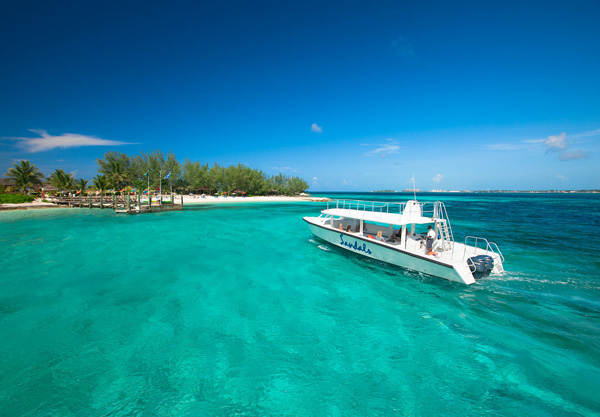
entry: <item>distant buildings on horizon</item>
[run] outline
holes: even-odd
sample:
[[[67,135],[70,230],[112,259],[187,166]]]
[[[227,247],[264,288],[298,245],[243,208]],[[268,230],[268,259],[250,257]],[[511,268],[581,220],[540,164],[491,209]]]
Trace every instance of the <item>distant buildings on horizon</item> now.
[[[600,189],[582,190],[488,190],[454,190],[432,189],[433,190],[423,192],[440,193],[600,193]],[[414,189],[408,188],[401,191],[389,190],[383,190],[371,191],[374,193],[392,193],[401,192],[405,193],[422,192],[420,189]]]

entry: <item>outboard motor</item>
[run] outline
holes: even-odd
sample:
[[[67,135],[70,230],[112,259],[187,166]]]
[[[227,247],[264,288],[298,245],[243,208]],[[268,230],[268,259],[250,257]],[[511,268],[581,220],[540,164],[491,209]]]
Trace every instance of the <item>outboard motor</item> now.
[[[494,262],[492,257],[488,255],[479,255],[467,259],[467,263],[475,279],[479,279],[488,276],[491,272],[494,266]]]

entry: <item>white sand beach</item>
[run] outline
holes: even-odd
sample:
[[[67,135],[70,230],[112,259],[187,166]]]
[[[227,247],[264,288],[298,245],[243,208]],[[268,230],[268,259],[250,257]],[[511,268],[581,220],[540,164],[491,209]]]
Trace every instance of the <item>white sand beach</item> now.
[[[37,199],[32,202],[28,203],[22,203],[16,204],[8,203],[0,204],[0,210],[18,210],[37,209],[54,208],[59,206],[51,203],[44,202],[40,199]]]
[[[204,196],[206,197],[197,196],[183,195],[183,205],[191,205],[222,204],[266,203],[287,203],[310,202],[318,202],[331,201],[327,198],[306,196],[262,196],[242,197]],[[5,210],[19,210],[38,209],[64,207],[51,203],[42,202],[41,198],[30,203],[10,204],[0,204],[0,211]],[[180,205],[182,195],[175,195],[175,203]]]
[[[252,203],[271,203],[294,202],[314,202],[329,201],[329,199],[309,196],[296,196],[292,197],[288,196],[262,196],[240,197],[225,197],[221,196],[217,197],[207,195],[203,198],[200,196],[195,196],[183,195],[183,205],[194,204],[229,204]],[[177,204],[181,201],[181,196],[174,197]]]

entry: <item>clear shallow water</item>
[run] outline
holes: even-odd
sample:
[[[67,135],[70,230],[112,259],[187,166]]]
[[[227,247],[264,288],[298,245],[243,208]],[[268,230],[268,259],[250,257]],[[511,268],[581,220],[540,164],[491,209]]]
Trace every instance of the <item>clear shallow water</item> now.
[[[280,204],[198,208],[176,213],[116,217],[110,210],[56,210],[0,213],[0,416],[80,415],[218,415],[290,415],[315,416],[414,415],[583,416],[600,414],[600,276],[599,272],[600,196],[587,195],[436,195],[420,195],[420,200],[445,200],[457,240],[473,233],[497,242],[505,255],[507,272],[468,287],[409,272],[339,250],[313,238],[301,217],[317,213],[323,204]],[[405,199],[403,195],[344,195],[351,198]]]

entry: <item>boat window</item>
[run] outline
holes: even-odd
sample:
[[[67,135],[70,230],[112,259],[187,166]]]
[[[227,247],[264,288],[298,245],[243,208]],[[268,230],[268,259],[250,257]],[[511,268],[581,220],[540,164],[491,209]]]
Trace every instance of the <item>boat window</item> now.
[[[428,226],[430,226],[434,227],[434,225],[432,224],[416,224],[415,227],[415,235],[418,236],[426,236],[428,231]],[[408,231],[410,232],[410,227]]]

